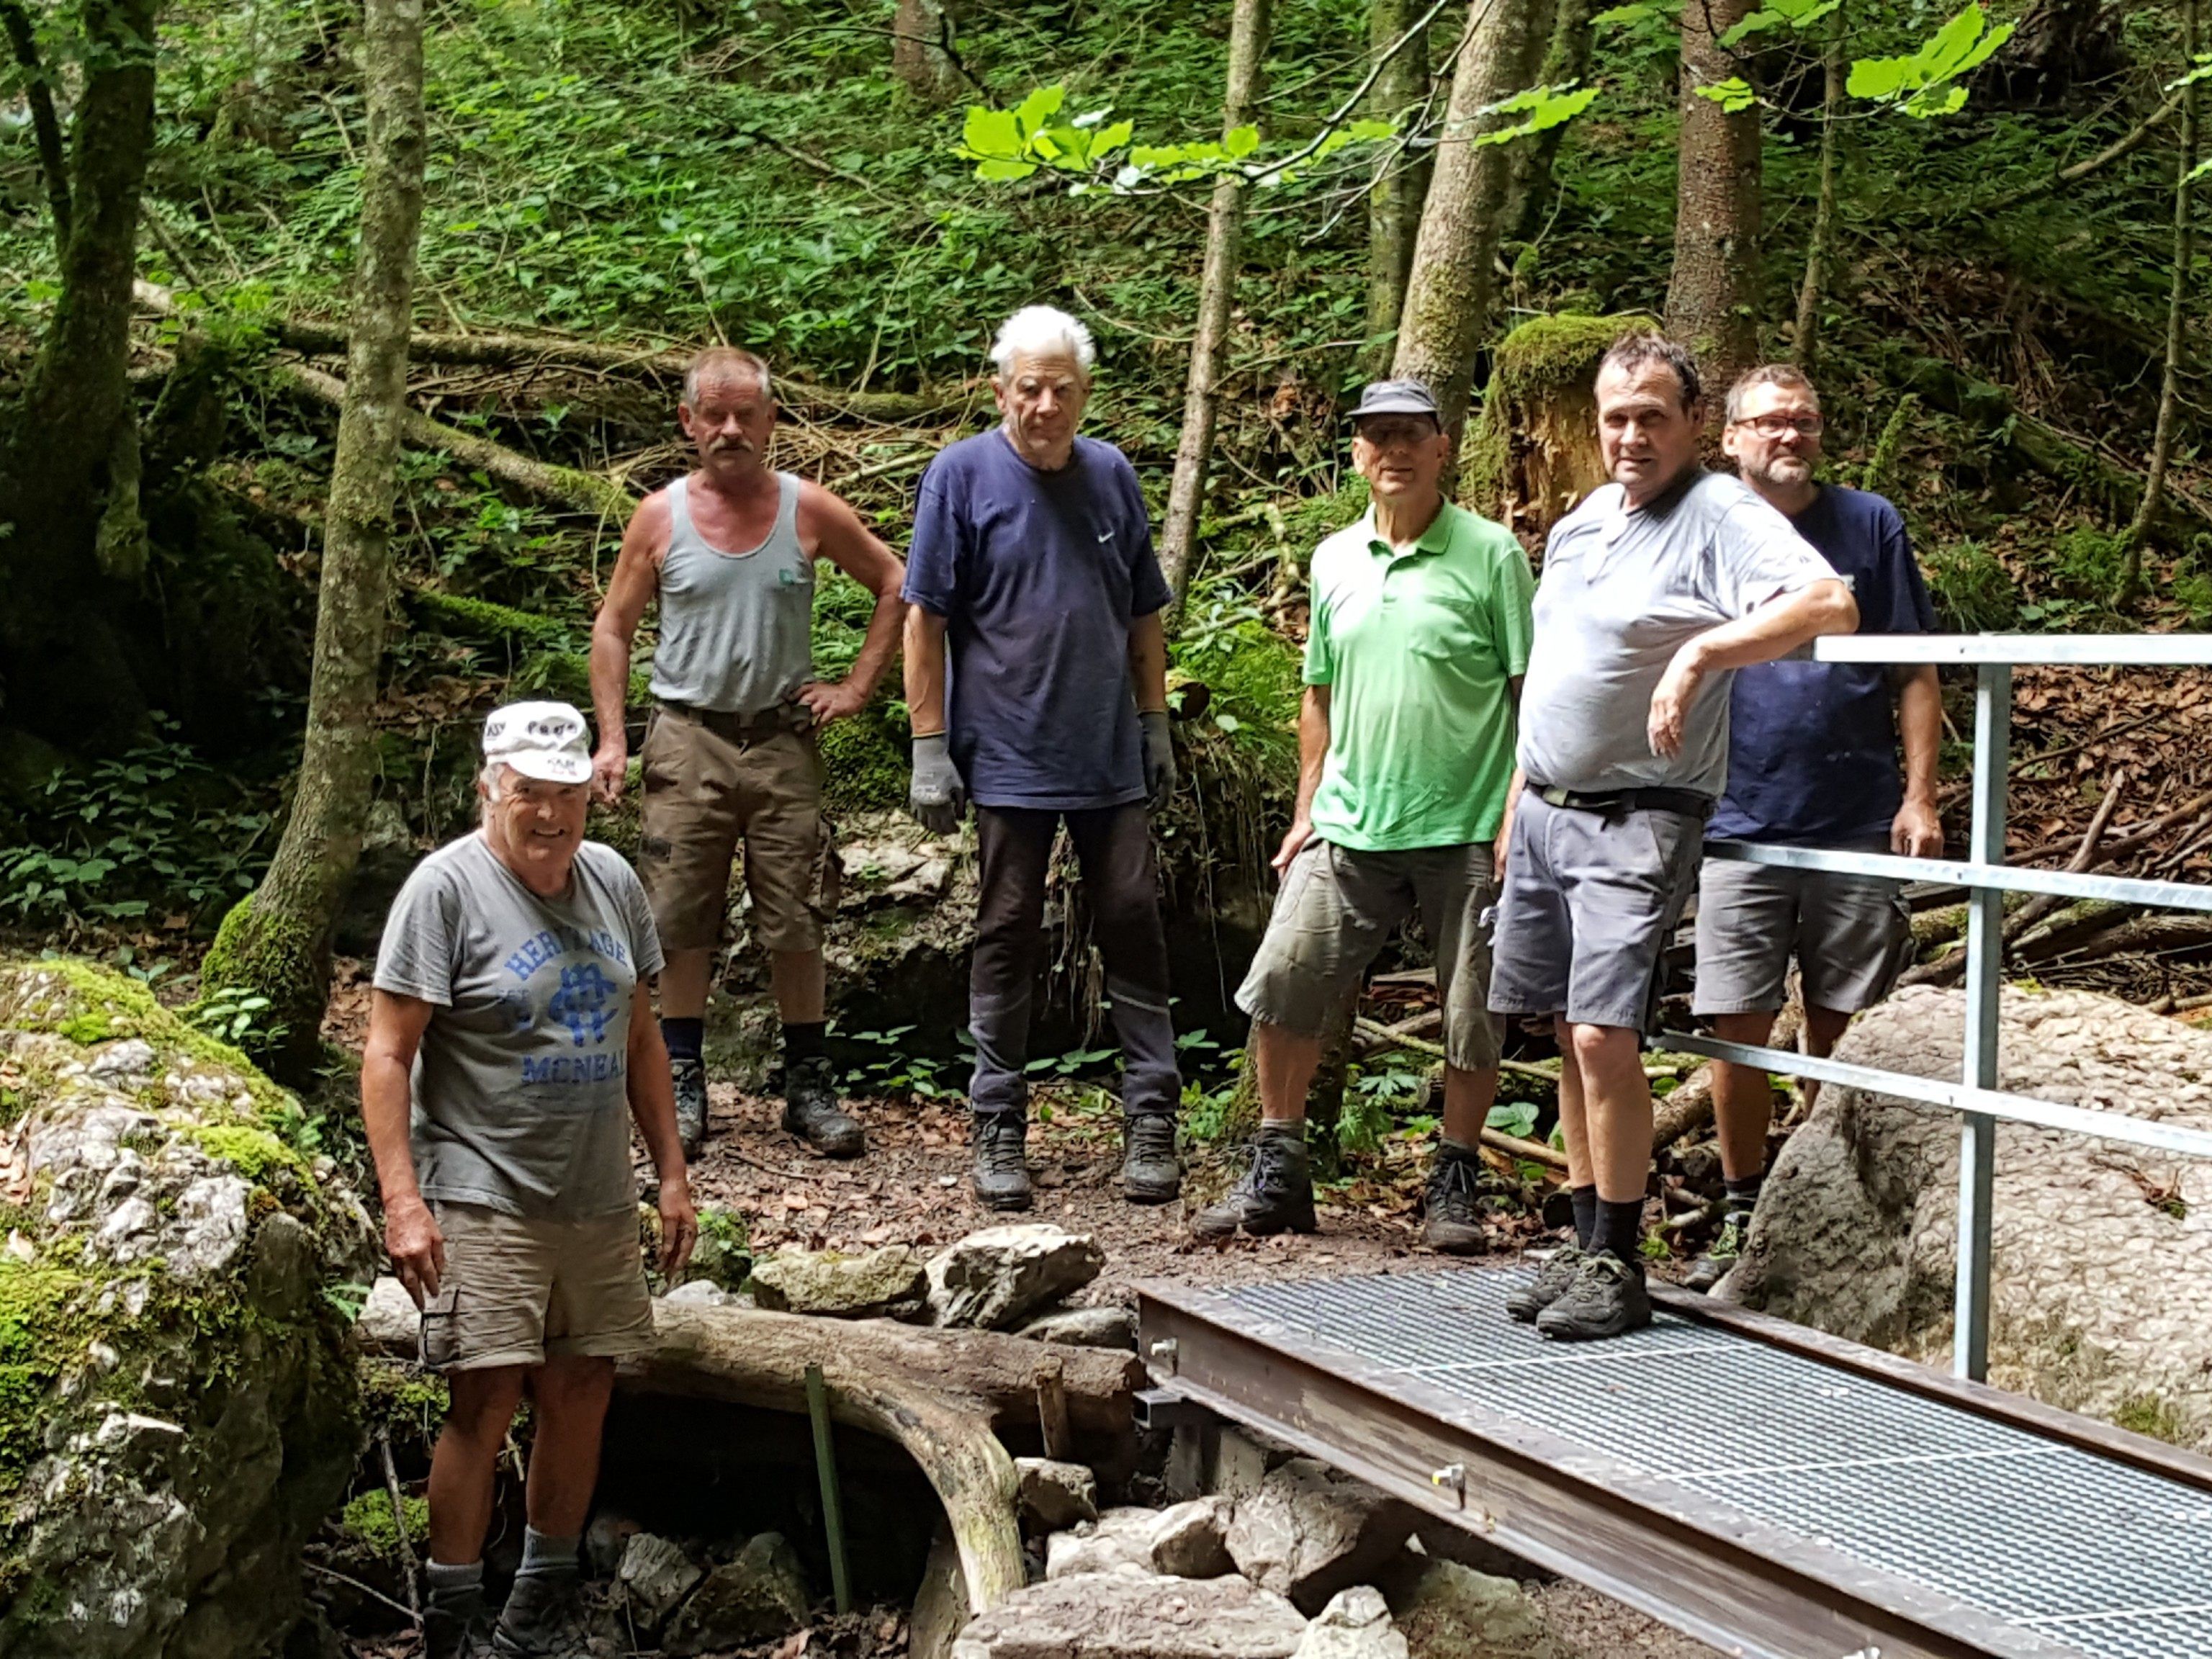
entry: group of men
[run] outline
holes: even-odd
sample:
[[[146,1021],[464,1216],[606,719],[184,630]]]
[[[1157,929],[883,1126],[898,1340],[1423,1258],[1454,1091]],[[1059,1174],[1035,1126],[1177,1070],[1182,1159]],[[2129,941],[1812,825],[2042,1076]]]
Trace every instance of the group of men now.
[[[981,883],[970,991],[974,1191],[993,1210],[1028,1207],[1026,1054],[1048,864],[1062,823],[1081,868],[1124,1065],[1123,1195],[1142,1204],[1177,1198],[1179,1075],[1149,817],[1174,791],[1161,575],[1136,475],[1118,449],[1078,434],[1095,366],[1091,335],[1066,313],[1036,306],[1010,319],[992,349],[999,426],[944,450],[924,475],[906,564],[832,493],[768,466],[775,391],[760,358],[720,347],[691,365],[678,413],[697,465],[637,510],[592,637],[596,748],[577,709],[550,702],[502,708],[484,726],[481,829],[426,858],[396,900],[381,945],[361,1088],[395,1270],[422,1309],[424,1361],[447,1371],[453,1405],[431,1468],[427,1650],[435,1656],[570,1651],[578,1553],[616,1362],[650,1340],[629,1150],[633,1121],[655,1169],[664,1268],[680,1270],[697,1233],[686,1170],[709,1130],[702,1029],[736,849],[782,1024],[786,1131],[827,1157],[866,1151],[824,1052],[823,928],[837,897],[817,730],[865,707],[902,635],[915,818],[947,835],[974,809]],[[1449,1253],[1482,1248],[1477,1146],[1497,1085],[1504,1018],[1548,1017],[1557,1034],[1576,1233],[1510,1305],[1550,1338],[1601,1338],[1649,1322],[1638,1235],[1650,1163],[1651,1103],[1639,1055],[1663,954],[1698,878],[1705,836],[1934,851],[1935,678],[1783,659],[1822,633],[1929,627],[1929,605],[1896,512],[1881,498],[1814,482],[1823,426],[1814,388],[1791,368],[1756,369],[1729,392],[1723,443],[1740,477],[1701,467],[1705,399],[1692,356],[1658,336],[1628,334],[1607,354],[1595,387],[1607,483],[1551,531],[1540,584],[1510,532],[1445,499],[1452,442],[1428,389],[1402,380],[1369,386],[1351,417],[1370,510],[1315,552],[1295,819],[1274,860],[1282,884],[1243,988],[1263,1120],[1243,1178],[1192,1224],[1203,1237],[1313,1230],[1303,1115],[1324,1024],[1399,924],[1418,915],[1435,955],[1446,1054],[1442,1140],[1427,1188],[1426,1241]],[[1814,1051],[1888,986],[1906,933],[1895,893],[1882,884],[1705,861],[1696,1007],[1737,1041],[1765,1039],[1797,957]],[[1725,1067],[1717,1097],[1729,1212],[1702,1276],[1723,1271],[1758,1194],[1771,1101],[1764,1074]],[[636,627],[658,604],[637,868],[582,834],[590,799],[618,799],[629,770],[627,696]],[[526,1394],[536,1419],[519,1576],[495,1619],[483,1589],[495,1461]],[[848,675],[817,680],[811,650],[815,562],[827,557],[875,595],[872,622]]]

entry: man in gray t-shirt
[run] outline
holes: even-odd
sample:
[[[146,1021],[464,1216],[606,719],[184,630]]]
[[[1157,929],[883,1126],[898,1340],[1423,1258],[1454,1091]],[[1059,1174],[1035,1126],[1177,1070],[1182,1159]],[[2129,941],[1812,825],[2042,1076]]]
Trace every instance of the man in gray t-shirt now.
[[[1695,359],[1672,341],[1638,332],[1614,343],[1595,382],[1601,447],[1612,480],[1552,530],[1534,605],[1534,637],[1520,708],[1519,769],[1509,811],[1490,1000],[1493,1012],[1553,1017],[1563,1059],[1559,1113],[1570,1163],[1577,1235],[1508,1306],[1549,1338],[1576,1340],[1612,1335],[1650,1322],[1640,1255],[1641,1212],[1650,1163],[1651,1102],[1639,1054],[1661,955],[1696,877],[1705,817],[1724,786],[1732,671],[1785,655],[1819,635],[1853,630],[1857,615],[1846,586],[1781,515],[1735,478],[1703,472],[1697,455],[1705,416]]]
[[[592,770],[583,716],[568,704],[538,702],[495,710],[483,732],[483,828],[426,857],[397,897],[382,935],[361,1087],[394,1270],[422,1311],[423,1363],[447,1374],[452,1405],[431,1465],[425,1651],[432,1659],[560,1651],[577,1583],[577,1546],[592,1488],[616,1361],[650,1343],[653,1322],[640,1257],[629,1126],[634,1119],[658,1171],[663,1267],[672,1274],[687,1259],[696,1232],[665,1048],[642,988],[663,967],[661,949],[639,879],[616,852],[581,839]],[[523,1564],[495,1631],[483,1595],[482,1559],[496,1460],[526,1390],[536,1419]]]

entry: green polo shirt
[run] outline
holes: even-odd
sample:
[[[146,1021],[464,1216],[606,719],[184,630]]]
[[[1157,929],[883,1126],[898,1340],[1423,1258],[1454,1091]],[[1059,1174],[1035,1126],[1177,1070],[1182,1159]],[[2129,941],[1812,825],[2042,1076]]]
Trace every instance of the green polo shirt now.
[[[1373,514],[1320,544],[1311,562],[1311,620],[1303,673],[1307,684],[1330,686],[1330,744],[1310,814],[1316,832],[1332,843],[1362,851],[1395,851],[1494,840],[1515,763],[1515,717],[1510,680],[1526,672],[1531,641],[1534,578],[1525,553],[1504,527],[1448,502],[1418,543],[1399,554],[1377,538]]]

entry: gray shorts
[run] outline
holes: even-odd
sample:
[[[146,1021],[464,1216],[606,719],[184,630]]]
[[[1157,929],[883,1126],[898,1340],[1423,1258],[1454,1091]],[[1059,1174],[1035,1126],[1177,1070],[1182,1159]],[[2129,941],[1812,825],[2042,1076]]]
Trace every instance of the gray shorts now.
[[[1702,845],[1703,823],[1693,816],[1655,809],[1607,814],[1550,805],[1532,790],[1523,790],[1515,814],[1493,945],[1495,961],[1488,1004],[1500,1015],[1564,1015],[1570,1022],[1644,1030],[1651,1018],[1661,959],[1693,885]]]
[[[1773,1011],[1784,1006],[1787,969],[1793,953],[1799,962],[1805,1004],[1850,1014],[1870,1006],[1886,995],[1903,967],[1911,943],[1911,918],[1899,884],[1889,880],[1790,869],[1711,858],[1703,864],[1696,921],[1697,963],[1693,1010],[1702,1016]],[[1886,839],[1847,850],[1888,851]]]
[[[1301,850],[1284,876],[1264,938],[1237,997],[1238,1006],[1255,1018],[1308,1037],[1320,1035],[1329,1012],[1353,988],[1396,926],[1418,909],[1436,956],[1448,1064],[1460,1070],[1483,1070],[1496,1066],[1501,1052],[1498,1028],[1484,1006],[1491,954],[1482,916],[1493,897],[1493,850],[1487,842],[1404,851],[1365,852],[1334,846],[1316,837]]]

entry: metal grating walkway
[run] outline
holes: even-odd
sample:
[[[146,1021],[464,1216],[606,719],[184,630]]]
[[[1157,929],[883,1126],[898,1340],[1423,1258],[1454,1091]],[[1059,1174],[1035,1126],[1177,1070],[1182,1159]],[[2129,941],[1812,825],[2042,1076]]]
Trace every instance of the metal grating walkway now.
[[[1650,1329],[1609,1343],[1552,1345],[1503,1312],[1518,1271],[1441,1270],[1412,1274],[1268,1285],[1213,1292],[1146,1286],[1145,1332],[1156,1376],[1170,1389],[1384,1484],[1737,1653],[1803,1659],[1881,1654],[2081,1655],[2088,1659],[2212,1659],[2212,1462],[1776,1322],[1672,1297]]]

